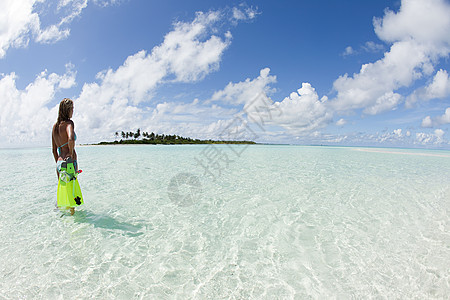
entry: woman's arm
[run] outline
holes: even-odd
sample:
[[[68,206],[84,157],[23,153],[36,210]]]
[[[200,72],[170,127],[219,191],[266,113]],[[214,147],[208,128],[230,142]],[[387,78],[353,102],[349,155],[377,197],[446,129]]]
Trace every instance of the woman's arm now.
[[[69,151],[68,156],[73,157],[74,153],[75,143],[75,139],[74,126],[73,122],[69,122],[69,123],[66,128],[66,130],[68,138],[68,145]]]
[[[58,159],[58,154],[57,147],[54,136],[54,132],[55,126],[54,124],[52,131],[52,152],[56,163]]]

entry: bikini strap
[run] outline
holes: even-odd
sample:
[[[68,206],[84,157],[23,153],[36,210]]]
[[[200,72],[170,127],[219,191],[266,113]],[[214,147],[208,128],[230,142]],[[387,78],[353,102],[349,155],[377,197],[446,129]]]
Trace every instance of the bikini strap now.
[[[62,148],[64,146],[68,144],[68,142],[66,142],[66,143],[58,147],[58,148]]]
[[[67,141],[66,143],[62,145],[57,148],[59,153],[60,152],[61,152],[62,147],[69,144],[68,143]]]

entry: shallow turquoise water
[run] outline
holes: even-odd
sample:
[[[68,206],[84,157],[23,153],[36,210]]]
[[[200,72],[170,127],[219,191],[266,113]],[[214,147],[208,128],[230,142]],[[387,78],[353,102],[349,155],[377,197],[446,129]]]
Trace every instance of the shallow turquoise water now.
[[[78,177],[86,204],[73,217],[54,209],[57,183],[51,149],[0,149],[0,240],[0,298],[57,298],[188,299],[232,299],[379,298],[446,298],[450,292],[450,152],[400,149],[372,149],[260,145],[250,146],[223,145],[144,146],[100,146],[78,147],[79,165],[84,172]]]

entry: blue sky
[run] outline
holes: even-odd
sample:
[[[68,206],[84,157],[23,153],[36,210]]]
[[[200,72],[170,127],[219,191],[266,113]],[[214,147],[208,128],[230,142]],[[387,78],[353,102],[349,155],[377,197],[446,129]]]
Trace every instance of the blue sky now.
[[[450,149],[450,81],[449,77],[450,29],[450,2],[446,0],[360,1],[356,0],[280,1],[185,1],[97,0],[21,1],[7,0],[0,3],[0,64],[0,147],[43,146],[51,144],[50,129],[57,117],[57,106],[62,98],[69,97],[75,100],[74,120],[80,144],[114,139],[114,132],[137,130],[202,138],[252,139],[256,141],[276,143],[441,148]]]

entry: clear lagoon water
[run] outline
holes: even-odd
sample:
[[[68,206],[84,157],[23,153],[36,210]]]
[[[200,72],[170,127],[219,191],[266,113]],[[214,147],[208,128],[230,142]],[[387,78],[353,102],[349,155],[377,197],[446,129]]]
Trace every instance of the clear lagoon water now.
[[[138,299],[348,299],[368,298],[405,299],[447,298],[450,293],[450,151],[395,149],[374,149],[262,145],[247,146],[207,145],[158,146],[140,145],[136,146],[78,146],[79,166],[84,172],[78,177],[86,204],[73,216],[55,209],[57,180],[51,149],[0,149],[0,298],[55,299],[59,298]]]

